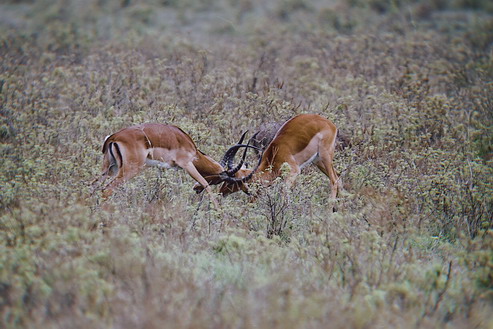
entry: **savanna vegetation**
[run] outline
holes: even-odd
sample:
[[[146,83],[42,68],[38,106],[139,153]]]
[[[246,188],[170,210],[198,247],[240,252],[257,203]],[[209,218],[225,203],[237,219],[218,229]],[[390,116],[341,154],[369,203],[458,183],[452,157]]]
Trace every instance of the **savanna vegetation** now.
[[[202,1],[182,0],[29,0],[0,2],[0,328],[492,328],[493,319],[493,2],[485,0],[210,0]],[[315,168],[307,167],[289,192],[279,180],[252,203],[241,192],[222,199],[220,209],[213,208],[208,197],[191,190],[194,182],[184,171],[149,169],[119,189],[109,201],[103,203],[99,192],[91,194],[90,182],[100,173],[103,137],[124,127],[143,122],[174,123],[190,134],[202,151],[219,160],[245,129],[253,132],[262,123],[285,120],[298,113],[318,113],[332,120],[350,141],[350,146],[336,152],[335,163],[344,187],[336,201],[330,198],[329,180]]]

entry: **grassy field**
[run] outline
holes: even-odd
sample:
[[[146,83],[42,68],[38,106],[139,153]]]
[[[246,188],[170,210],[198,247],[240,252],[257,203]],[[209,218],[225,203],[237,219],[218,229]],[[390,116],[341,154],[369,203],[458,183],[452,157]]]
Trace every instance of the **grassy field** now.
[[[493,328],[493,312],[493,3],[485,0],[318,0],[87,0],[1,1],[0,6],[0,328]],[[254,204],[241,192],[222,199],[220,209],[213,209],[208,196],[194,194],[193,181],[184,171],[149,169],[120,189],[105,203],[99,194],[91,195],[90,183],[101,171],[103,137],[124,127],[143,122],[174,123],[190,134],[201,151],[219,160],[245,129],[253,132],[262,123],[285,120],[299,113],[318,113],[332,120],[351,141],[351,146],[335,153],[335,165],[345,187],[337,200],[331,200],[329,180],[315,168],[306,168],[293,189],[287,192],[281,180],[265,191]]]

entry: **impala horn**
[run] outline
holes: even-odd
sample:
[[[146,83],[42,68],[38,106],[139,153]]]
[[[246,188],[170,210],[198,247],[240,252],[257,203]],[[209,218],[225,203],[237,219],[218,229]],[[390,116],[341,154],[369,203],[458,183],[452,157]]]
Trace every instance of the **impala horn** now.
[[[261,149],[255,146],[250,145],[251,141],[255,139],[259,132],[257,132],[253,137],[249,139],[248,143],[246,144],[244,152],[241,160],[239,164],[234,168],[232,168],[234,161],[234,157],[236,153],[231,156],[228,160],[228,169],[227,173],[230,177],[234,177],[234,176],[242,167],[245,161],[248,149],[251,148],[255,149],[259,151],[263,151]]]
[[[261,155],[260,153],[258,162],[256,166],[249,175],[246,176],[241,178],[238,178],[230,176],[227,171],[225,171],[219,174],[220,179],[225,182],[235,184],[248,182],[251,179],[258,169],[262,161],[262,153]],[[258,149],[258,148],[251,146],[249,147],[254,148]]]
[[[225,154],[223,158],[220,162],[220,165],[224,168],[228,163],[228,159],[235,156],[239,148],[237,146],[242,144],[245,137],[248,131],[247,129],[242,135],[238,143],[234,146],[229,149]],[[230,169],[229,167],[226,169]]]

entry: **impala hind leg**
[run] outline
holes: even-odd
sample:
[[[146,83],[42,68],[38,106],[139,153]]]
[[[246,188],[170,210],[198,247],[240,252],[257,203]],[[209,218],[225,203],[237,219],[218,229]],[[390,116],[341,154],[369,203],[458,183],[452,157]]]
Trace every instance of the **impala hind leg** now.
[[[335,136],[332,136],[332,139],[328,138],[321,141],[319,145],[319,160],[315,163],[320,170],[327,176],[328,176],[331,183],[331,196],[334,200],[337,197],[340,186],[340,181],[338,176],[333,166],[333,160],[335,149]]]
[[[108,178],[111,178],[110,184],[116,177],[115,177],[118,173],[118,167],[116,163],[116,161],[111,162],[107,160],[106,160],[103,165],[103,172],[89,184],[92,188],[91,196],[92,195],[98,190],[101,189],[101,188]],[[106,184],[107,185],[110,183]]]
[[[113,194],[113,190],[119,186],[137,175],[142,169],[144,165],[138,166],[130,166],[129,167],[125,166],[119,168],[118,174],[111,179],[111,180],[102,190],[103,199],[107,199]]]
[[[331,185],[331,197],[334,201],[335,200],[338,194],[338,189],[340,188],[339,184],[339,180],[336,173],[334,167],[333,169],[332,163],[328,164],[327,162],[320,161],[316,163],[317,167],[330,179]],[[333,212],[337,212],[337,210],[336,206],[333,206],[332,209]]]
[[[317,167],[328,177],[331,183],[331,198],[335,199],[337,197],[339,188],[339,183],[340,185],[339,179],[331,162],[328,162],[320,161],[316,163]]]
[[[320,157],[318,161],[315,163],[320,170],[328,177],[331,183],[331,196],[334,200],[337,197],[340,186],[340,181],[334,168],[333,165],[334,143],[330,143],[330,146],[324,151],[319,152]]]
[[[91,191],[91,196],[94,195],[95,192],[101,188],[101,187],[106,181],[109,176],[107,172],[104,172],[101,174],[90,183]]]

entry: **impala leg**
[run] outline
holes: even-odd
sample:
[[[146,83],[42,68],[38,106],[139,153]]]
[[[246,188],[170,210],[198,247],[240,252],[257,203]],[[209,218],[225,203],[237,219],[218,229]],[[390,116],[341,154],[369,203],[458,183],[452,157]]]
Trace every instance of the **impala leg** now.
[[[295,163],[289,163],[291,169],[286,180],[286,185],[288,189],[292,189],[292,187],[293,187],[297,177],[301,172],[301,170],[299,166]]]
[[[92,187],[91,195],[93,195],[105,182],[109,176],[107,171],[105,171],[96,178],[90,183],[91,189]]]
[[[337,197],[340,186],[340,182],[336,172],[333,166],[333,160],[335,148],[335,136],[332,136],[333,138],[324,139],[319,146],[320,147],[319,154],[320,157],[318,162],[316,164],[319,169],[327,176],[329,177],[331,184],[331,196],[334,200]]]
[[[103,199],[109,198],[112,194],[114,189],[120,185],[134,177],[142,170],[143,166],[125,166],[119,169],[118,173],[103,189]]]
[[[328,177],[331,183],[331,197],[335,199],[337,197],[339,184],[337,175],[334,168],[333,169],[332,163],[329,163],[320,161],[316,164],[319,169]]]
[[[322,162],[324,161],[320,161],[316,163],[317,167],[330,179],[331,183],[331,198],[334,199],[337,197],[338,191],[339,186],[338,185],[339,183],[337,175],[331,163],[329,164]],[[335,206],[333,206],[332,209],[333,212],[336,212],[337,210]]]
[[[198,172],[196,168],[193,164],[194,163],[190,162],[182,167],[185,169],[192,178],[193,178],[204,187],[205,190],[209,193],[211,200],[217,209],[219,209],[219,205],[212,190],[210,186],[203,176]]]

